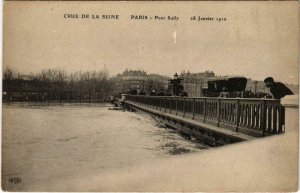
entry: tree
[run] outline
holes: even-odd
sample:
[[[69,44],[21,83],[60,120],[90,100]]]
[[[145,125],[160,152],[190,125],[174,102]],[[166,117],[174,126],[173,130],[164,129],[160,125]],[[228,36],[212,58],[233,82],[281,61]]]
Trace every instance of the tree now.
[[[12,99],[13,86],[13,82],[15,77],[15,73],[16,74],[12,68],[8,67],[6,67],[3,72],[3,91],[7,93],[7,98],[5,99],[11,101]]]

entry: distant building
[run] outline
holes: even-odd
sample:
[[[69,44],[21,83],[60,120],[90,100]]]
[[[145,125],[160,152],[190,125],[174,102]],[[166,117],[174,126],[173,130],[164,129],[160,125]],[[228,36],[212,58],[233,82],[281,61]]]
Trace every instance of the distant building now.
[[[156,74],[149,74],[148,77],[148,81],[152,81],[157,84],[159,84],[156,86],[161,88],[160,89],[166,90],[168,87],[168,83],[169,77]],[[149,86],[148,84],[147,86]]]
[[[182,81],[184,88],[184,89],[188,94],[188,96],[193,97],[199,97],[203,96],[202,91],[202,87],[207,86],[207,78],[214,77],[215,75],[213,71],[208,71],[197,73],[192,73],[183,71],[179,76],[179,78],[185,79]]]
[[[130,89],[135,89],[139,90],[144,89],[145,83],[147,79],[147,75],[146,72],[139,70],[130,70],[126,69],[122,74],[117,74],[116,76],[111,78],[115,83],[115,88],[117,92],[125,93]]]
[[[110,78],[115,82],[115,91],[119,93],[127,93],[129,89],[133,89],[138,91],[138,94],[142,89],[145,90],[148,94],[153,89],[157,90],[162,89],[164,90],[167,89],[168,81],[169,77],[163,76],[156,74],[149,74],[149,76],[146,72],[139,70],[130,70],[126,69],[122,74],[118,74],[114,77]]]

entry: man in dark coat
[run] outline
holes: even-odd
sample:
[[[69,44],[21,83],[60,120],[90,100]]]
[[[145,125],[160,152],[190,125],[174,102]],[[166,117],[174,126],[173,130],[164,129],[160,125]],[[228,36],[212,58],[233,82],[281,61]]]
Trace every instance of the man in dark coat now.
[[[269,77],[264,80],[266,87],[270,88],[270,92],[272,93],[274,99],[280,99],[287,95],[292,95],[294,94],[287,86],[280,82],[274,82],[274,79],[271,77]]]
[[[143,89],[141,90],[139,95],[146,95],[146,93]]]

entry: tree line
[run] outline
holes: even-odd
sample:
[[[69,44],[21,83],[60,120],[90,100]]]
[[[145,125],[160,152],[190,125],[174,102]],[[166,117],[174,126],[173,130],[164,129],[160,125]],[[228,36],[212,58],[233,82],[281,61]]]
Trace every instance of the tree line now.
[[[56,101],[63,102],[61,101],[92,102],[108,101],[110,96],[113,92],[115,83],[109,78],[108,72],[103,70],[99,71],[91,71],[68,73],[66,71],[57,69],[49,69],[43,70],[37,73],[21,74],[10,68],[5,68],[3,72],[3,100],[8,101]]]

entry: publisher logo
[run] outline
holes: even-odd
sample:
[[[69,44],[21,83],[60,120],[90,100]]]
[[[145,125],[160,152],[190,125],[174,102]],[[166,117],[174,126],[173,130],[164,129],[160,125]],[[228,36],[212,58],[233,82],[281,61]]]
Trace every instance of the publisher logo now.
[[[21,183],[21,179],[18,177],[12,177],[11,179],[10,177],[8,181],[10,182],[8,183],[15,184]]]

